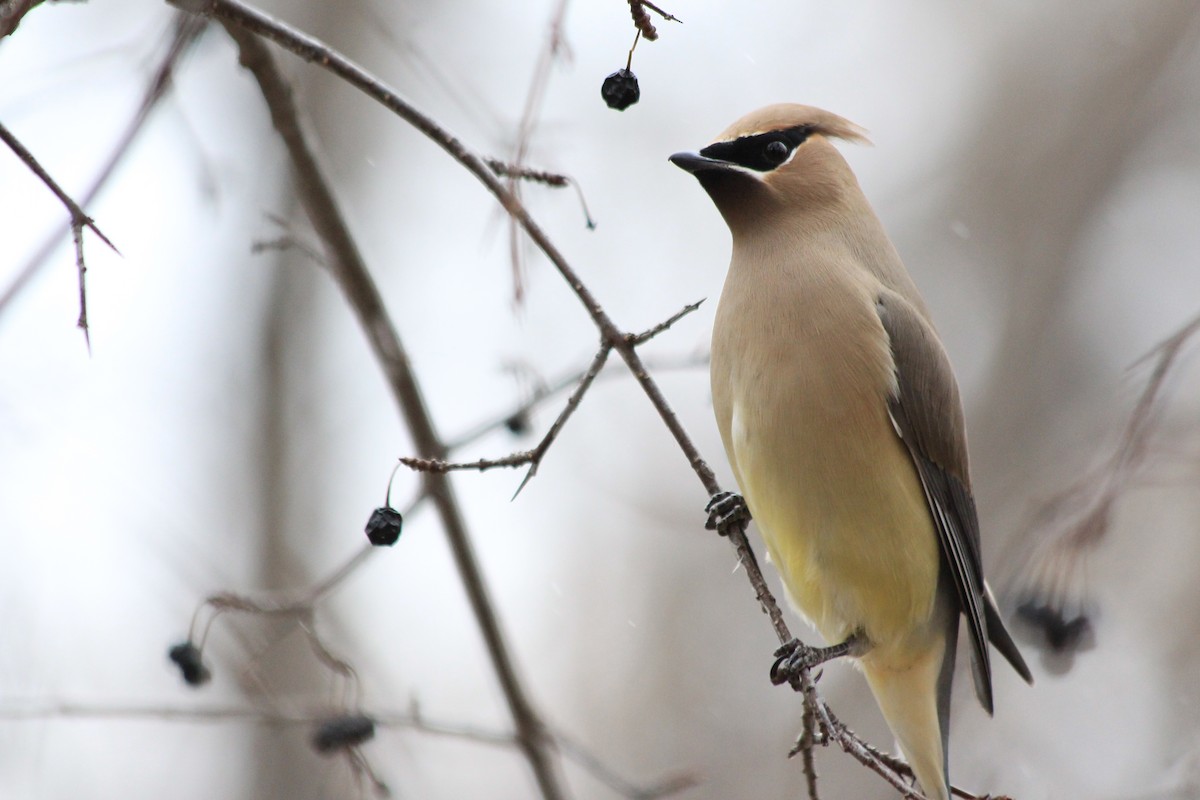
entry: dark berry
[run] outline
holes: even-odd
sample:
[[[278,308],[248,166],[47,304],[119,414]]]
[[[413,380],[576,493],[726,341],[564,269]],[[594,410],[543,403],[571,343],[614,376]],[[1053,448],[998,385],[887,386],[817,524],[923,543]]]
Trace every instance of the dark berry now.
[[[207,683],[211,678],[211,673],[202,661],[200,650],[189,640],[171,647],[168,654],[170,660],[178,666],[185,682],[190,686],[197,687]]]
[[[513,434],[519,436],[527,434],[530,429],[530,422],[528,414],[522,410],[505,419],[504,424],[508,431]]]
[[[393,546],[400,536],[403,521],[400,513],[389,506],[377,507],[372,513],[365,527],[365,531],[370,542],[376,546]]]
[[[347,715],[326,720],[318,724],[311,738],[312,747],[321,753],[329,753],[334,751],[356,746],[373,738],[375,731],[375,721],[366,715]]]
[[[623,111],[630,106],[638,102],[641,94],[636,76],[632,71],[623,68],[607,76],[603,82],[601,94],[608,107]]]

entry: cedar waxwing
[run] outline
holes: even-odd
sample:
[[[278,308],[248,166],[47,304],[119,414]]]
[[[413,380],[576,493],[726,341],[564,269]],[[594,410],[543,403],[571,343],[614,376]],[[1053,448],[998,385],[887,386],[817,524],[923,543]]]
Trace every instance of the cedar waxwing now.
[[[956,380],[923,301],[849,167],[830,139],[865,140],[863,130],[837,115],[809,106],[782,104],[756,111],[736,122],[698,153],[677,153],[669,160],[696,176],[732,232],[732,260],[717,309],[712,341],[711,382],[716,420],[734,475],[793,604],[831,644],[821,657],[854,656],[925,795],[933,800],[949,799],[947,759],[949,704],[960,613],[967,618],[976,693],[989,714],[992,709],[989,639],[1027,682],[1031,674],[1001,620],[982,573],[977,515],[970,488],[963,414]]]

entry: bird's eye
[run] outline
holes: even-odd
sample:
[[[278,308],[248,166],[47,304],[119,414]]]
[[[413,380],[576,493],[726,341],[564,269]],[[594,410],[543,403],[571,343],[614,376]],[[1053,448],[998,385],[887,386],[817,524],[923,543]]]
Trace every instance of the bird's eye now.
[[[773,140],[766,145],[763,152],[766,160],[773,165],[778,165],[783,163],[787,158],[790,152],[789,148],[785,142],[778,140]]]

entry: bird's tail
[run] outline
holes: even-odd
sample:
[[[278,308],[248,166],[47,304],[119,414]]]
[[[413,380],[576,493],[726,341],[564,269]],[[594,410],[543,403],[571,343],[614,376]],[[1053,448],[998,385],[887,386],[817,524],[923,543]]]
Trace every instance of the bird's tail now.
[[[943,642],[932,647],[906,670],[891,669],[867,655],[860,662],[866,678],[888,725],[896,739],[905,758],[913,770],[923,793],[928,800],[949,800],[948,747],[950,688],[953,674],[958,626],[954,625]]]

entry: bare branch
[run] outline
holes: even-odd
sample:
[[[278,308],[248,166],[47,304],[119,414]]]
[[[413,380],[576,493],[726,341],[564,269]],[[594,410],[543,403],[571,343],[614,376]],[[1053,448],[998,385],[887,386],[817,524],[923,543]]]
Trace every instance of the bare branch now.
[[[537,407],[552,397],[577,384],[587,369],[576,369],[551,382],[540,384],[529,397],[508,411],[479,424],[447,444],[448,451],[454,452],[496,430],[507,428],[518,434],[527,425],[526,418]],[[678,357],[646,359],[646,364],[656,372],[694,368],[707,365],[709,360],[707,351]],[[596,378],[602,380],[608,378],[629,376],[627,372],[602,371]]]
[[[546,453],[602,369],[612,348],[606,344],[600,348],[589,366],[579,378],[576,388],[569,397],[564,408],[536,447],[495,459],[481,459],[469,462],[451,462],[442,460],[402,457],[399,462],[417,471],[443,473],[451,471],[472,470],[484,471],[496,468],[511,468],[529,464],[529,469],[513,496],[515,498],[536,474]],[[678,320],[697,309],[703,300],[687,306],[663,322],[640,334],[626,334],[626,340],[633,346],[640,345],[668,329]],[[510,414],[505,420],[512,419]]]
[[[158,722],[207,723],[248,722],[268,726],[307,727],[325,724],[333,718],[328,708],[304,710],[268,709],[237,706],[214,706],[178,707],[154,705],[93,704],[79,702],[55,701],[0,706],[0,720],[11,721],[59,719],[90,719]],[[426,735],[452,738],[487,746],[508,748],[518,743],[511,732],[490,730],[462,723],[428,719],[414,700],[407,711],[391,710],[358,710],[354,712],[382,728],[408,730]],[[561,741],[563,754],[619,794],[632,800],[652,800],[674,794],[698,783],[695,777],[686,774],[669,777],[650,787],[640,787],[619,776],[581,745],[558,733],[555,738]]]
[[[814,746],[816,742],[815,712],[812,703],[805,701],[802,722],[802,734],[794,749],[789,755],[793,755],[798,751],[802,757],[802,766],[805,776],[809,800],[819,800],[817,784],[817,774],[815,764]]]
[[[568,399],[566,404],[537,447],[528,471],[514,494],[514,499],[536,473],[545,454],[581,401],[584,395],[604,366],[610,351],[609,346],[602,346],[577,386]]]
[[[552,69],[557,58],[567,51],[564,33],[564,21],[569,0],[559,0],[551,17],[544,43],[535,66],[518,129],[513,165],[518,171],[523,167],[537,123]],[[514,289],[514,300],[519,304],[523,297],[523,265],[520,229],[518,222],[510,215],[508,219],[510,256]],[[514,177],[509,180],[507,188],[518,201],[521,196],[519,182]],[[595,227],[587,211],[581,191],[576,187],[583,204],[589,230]]]
[[[170,25],[173,31],[167,51],[153,73],[138,108],[109,157],[87,190],[80,196],[79,205],[85,207],[91,204],[129,151],[152,111],[166,94],[176,67],[184,54],[188,52],[205,27],[205,22],[182,12],[175,15]],[[63,236],[74,233],[75,221],[74,216],[63,228],[52,233],[0,296],[0,315],[36,275],[58,246]]]
[[[87,311],[85,281],[85,275],[87,270],[83,252],[83,226],[76,220],[72,220],[71,231],[76,257],[76,265],[78,277],[79,301],[80,310],[76,326],[83,331],[85,341],[90,354],[90,336],[87,318]]]
[[[289,39],[290,33],[253,11],[236,5],[237,14],[221,17],[227,30],[239,47],[241,61],[257,80],[275,126],[293,162],[300,198],[314,227],[329,252],[329,269],[363,328],[418,449],[424,457],[442,458],[446,449],[434,428],[402,343],[315,156],[291,90],[264,44],[251,31],[258,27]],[[543,796],[549,800],[564,797],[561,781],[551,757],[553,742],[519,678],[472,548],[463,515],[451,485],[444,476],[429,472],[426,476],[426,489],[439,514],[475,616],[517,730],[517,744],[529,762]],[[304,37],[293,43],[311,53],[325,48]],[[496,180],[482,161],[476,159],[481,172]],[[355,75],[366,75],[338,57]]]
[[[268,725],[290,726],[295,725],[310,726],[327,720],[330,715],[328,709],[306,711],[268,710],[235,706],[208,706],[183,708],[151,705],[100,705],[72,702],[55,702],[42,704],[31,704],[20,707],[0,707],[0,720],[24,720],[66,718],[142,720],[169,722],[251,722]],[[514,744],[514,736],[508,732],[491,731],[461,724],[429,720],[411,709],[407,712],[395,711],[379,711],[369,715],[379,727],[410,729],[422,733],[464,739],[482,744],[506,747]]]
[[[659,37],[658,33],[645,9],[649,8],[667,21],[682,22],[677,17],[664,11],[657,6],[647,0],[628,0],[633,21],[641,36],[649,41],[656,41]]]
[[[591,216],[582,190],[577,181],[568,176],[524,167],[518,163],[511,164],[495,159],[486,159],[486,163],[498,176],[513,179],[510,190],[516,192],[516,180],[523,180],[538,183],[556,188],[570,186],[574,188],[585,217],[585,224],[589,230],[594,230],[596,226],[595,221]]]
[[[564,187],[570,184],[571,180],[566,176],[545,171],[537,170],[517,164],[509,164],[497,159],[490,158],[485,160],[487,164],[498,176],[534,182],[555,187]]]
[[[0,137],[27,167],[43,182],[68,210],[73,224],[91,229],[99,238],[115,252],[120,253],[113,244],[65,191],[54,180],[29,151],[4,125],[0,123]]]
[[[672,14],[666,12],[656,5],[648,0],[641,0],[641,4],[655,12],[666,21],[674,21],[682,24],[682,20]]]
[[[84,261],[82,231],[84,227],[91,229],[106,245],[119,255],[119,251],[77,204],[54,180],[29,151],[4,125],[0,123],[0,137],[18,157],[55,195],[65,207],[70,215],[71,232],[75,250],[80,300],[80,313],[77,324],[82,329],[90,351],[90,340],[87,322],[86,293],[84,279],[86,268]]]
[[[436,474],[443,474],[454,471],[476,470],[481,472],[497,468],[514,468],[530,464],[534,459],[536,450],[524,450],[502,457],[465,462],[454,462],[437,459],[427,459],[412,457],[400,457],[399,462],[415,471]]]
[[[472,462],[449,462],[435,459],[401,458],[401,463],[417,471],[440,473],[459,470],[486,470],[499,467],[516,467],[528,464],[530,468],[514,494],[514,500],[536,473],[545,455],[595,379],[602,369],[612,348],[605,344],[597,353],[589,367],[583,374],[562,410],[537,446],[530,450],[520,451],[504,457],[493,459],[482,459]]]
[[[625,336],[629,344],[636,347],[646,342],[667,330],[682,318],[698,309],[705,300],[701,299],[684,307],[666,320],[639,334],[632,334]]]
[[[805,689],[806,693],[809,697],[826,740],[837,743],[843,750],[874,771],[908,800],[927,800],[914,787],[906,783],[889,764],[884,761],[879,752],[858,737],[838,719],[824,701],[815,695],[815,685]]]

